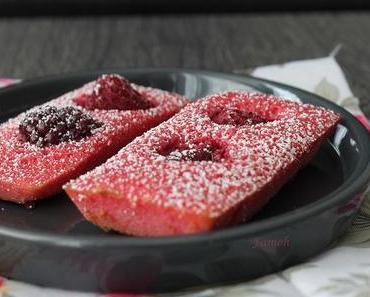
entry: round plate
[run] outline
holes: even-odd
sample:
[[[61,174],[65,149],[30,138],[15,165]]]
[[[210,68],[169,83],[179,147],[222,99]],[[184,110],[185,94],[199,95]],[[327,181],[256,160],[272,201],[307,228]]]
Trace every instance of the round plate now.
[[[136,83],[176,92],[193,99],[217,92],[228,90],[242,90],[263,92],[324,106],[342,114],[343,119],[332,139],[323,145],[315,159],[279,192],[272,200],[251,222],[217,231],[192,236],[149,238],[139,238],[104,232],[84,220],[64,193],[26,207],[0,201],[0,274],[10,278],[40,285],[76,290],[110,292],[128,291],[133,292],[160,292],[183,289],[195,286],[245,280],[283,269],[318,253],[333,243],[349,226],[362,200],[362,195],[369,181],[370,169],[369,134],[349,113],[336,105],[317,96],[289,86],[250,77],[202,71],[174,69],[138,69],[134,70],[114,70],[53,76],[24,82],[0,91],[0,122],[5,120],[33,106],[49,100],[94,79],[101,73],[113,72],[120,73]]]

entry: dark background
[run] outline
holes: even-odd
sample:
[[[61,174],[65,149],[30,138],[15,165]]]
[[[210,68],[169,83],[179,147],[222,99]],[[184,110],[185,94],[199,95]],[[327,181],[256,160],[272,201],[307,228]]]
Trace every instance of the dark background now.
[[[361,10],[370,8],[370,1],[366,0],[265,0],[23,0],[0,0],[0,14],[5,15],[60,15],[103,14],[154,13],[160,13],[217,12],[234,12],[273,11],[303,11],[352,9]]]
[[[370,14],[370,1],[356,0],[346,1],[270,0],[224,0],[171,0],[130,0],[0,0],[0,77],[11,77],[28,78],[55,73],[105,68],[164,67],[180,67],[206,69],[227,72],[294,60],[316,58],[326,56],[339,44],[343,47],[337,56],[355,95],[361,99],[361,105],[367,115],[370,116]]]

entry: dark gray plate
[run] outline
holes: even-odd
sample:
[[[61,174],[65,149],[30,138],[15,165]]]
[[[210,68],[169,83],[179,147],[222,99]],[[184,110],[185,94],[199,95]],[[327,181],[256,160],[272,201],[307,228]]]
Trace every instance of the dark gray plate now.
[[[343,119],[331,141],[324,144],[314,160],[280,191],[264,209],[249,223],[205,234],[177,237],[155,238],[138,238],[103,232],[84,220],[73,205],[64,194],[37,203],[31,209],[6,202],[0,202],[0,274],[15,279],[41,285],[78,290],[118,292],[116,291],[162,291],[175,290],[196,286],[249,279],[276,271],[300,262],[328,247],[346,230],[359,206],[370,175],[370,145],[369,134],[350,114],[339,107],[315,95],[287,86],[250,77],[193,70],[169,69],[139,69],[135,70],[115,70],[137,83],[177,92],[192,98],[196,98],[216,92],[234,89],[263,92],[293,98],[332,109],[342,114]],[[0,91],[0,120],[3,121],[35,105],[46,101],[96,78],[100,72],[53,76],[29,81]]]

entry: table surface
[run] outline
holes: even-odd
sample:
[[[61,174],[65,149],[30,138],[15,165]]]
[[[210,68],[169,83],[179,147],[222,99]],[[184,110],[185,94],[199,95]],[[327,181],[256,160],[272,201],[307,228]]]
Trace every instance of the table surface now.
[[[370,34],[370,13],[349,12],[341,13],[316,13],[230,14],[175,15],[79,17],[35,18],[0,18],[0,77],[11,77],[30,78],[55,73],[115,67],[187,67],[229,72],[234,70],[301,59],[315,58],[326,56],[339,44],[343,47],[337,57],[356,96],[360,98],[362,107],[368,117],[370,116],[370,48],[368,43]]]

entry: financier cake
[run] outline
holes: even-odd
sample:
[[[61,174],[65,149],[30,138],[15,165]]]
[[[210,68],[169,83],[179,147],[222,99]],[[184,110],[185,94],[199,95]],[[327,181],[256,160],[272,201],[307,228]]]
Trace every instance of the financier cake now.
[[[312,158],[320,146],[332,133],[340,119],[339,115],[329,110],[311,105],[297,103],[262,94],[232,91],[206,97],[188,105],[172,118],[137,138],[102,165],[67,184],[65,190],[86,219],[106,230],[112,229],[122,233],[140,236],[161,236],[190,234],[208,231],[239,223],[249,219],[265,205],[274,194]]]
[[[34,108],[0,125],[0,198],[19,203],[23,203],[47,197],[61,191],[63,184],[100,164],[137,136],[167,119],[180,110],[188,101],[180,95],[156,89],[131,84],[128,80],[116,74],[104,75],[74,91],[68,93],[43,105]]]

